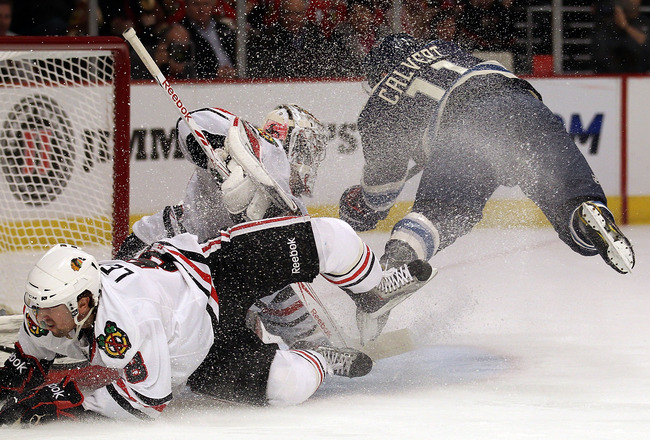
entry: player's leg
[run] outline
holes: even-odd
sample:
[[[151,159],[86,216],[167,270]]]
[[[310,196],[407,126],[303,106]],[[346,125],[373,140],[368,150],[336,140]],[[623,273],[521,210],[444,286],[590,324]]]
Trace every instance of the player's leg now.
[[[621,273],[628,273],[634,265],[634,254],[630,243],[617,226],[611,213],[607,207],[607,201],[602,188],[585,158],[558,118],[542,103],[524,91],[517,91],[509,95],[507,104],[501,97],[502,102],[494,107],[493,117],[501,116],[503,131],[497,143],[508,148],[502,148],[502,156],[512,159],[509,165],[510,181],[519,185],[523,192],[538,205],[553,226],[561,240],[575,251],[583,255],[600,254],[607,263]],[[517,114],[513,116],[508,106],[517,107]]]
[[[221,306],[220,321],[214,323],[215,342],[206,358],[198,368],[190,377],[187,382],[192,391],[229,401],[254,405],[295,405],[309,398],[318,388],[328,374],[335,374],[350,377],[362,376],[368,373],[372,367],[372,362],[368,356],[356,350],[325,347],[303,350],[279,350],[277,344],[265,344],[250,330],[240,325],[237,309],[232,316],[227,300]],[[228,298],[229,291],[224,291],[224,299]]]
[[[381,271],[374,254],[366,244],[362,242],[351,226],[337,219],[319,218],[314,220],[313,226],[321,263],[321,273],[324,278],[346,290],[357,306],[357,324],[360,334],[361,343],[364,344],[377,338],[387,322],[390,311],[431,280],[437,272],[425,261],[418,259]],[[340,257],[341,253],[349,256],[358,255],[356,259],[345,260]]]
[[[428,260],[438,251],[445,248],[470,231],[481,219],[486,202],[498,186],[492,165],[476,147],[475,123],[467,113],[467,106],[464,101],[448,103],[442,116],[437,130],[427,141],[431,146],[430,158],[424,169],[411,212],[397,222],[386,245],[381,263],[387,267],[394,267],[416,259]]]
[[[323,346],[319,346],[314,349],[302,349],[278,350],[271,364],[267,388],[267,397],[270,405],[295,405],[308,399],[318,388],[328,373],[352,378],[363,376],[370,372],[372,365],[372,361],[366,354],[354,349]]]
[[[311,282],[320,273],[325,279],[346,291],[361,311],[368,313],[385,313],[430,280],[436,272],[425,262],[421,261],[413,265],[396,268],[384,272],[371,249],[365,244],[348,224],[338,219],[324,218],[288,217],[246,223],[233,227],[218,240],[218,253],[210,250],[211,243],[206,243],[206,250],[216,283],[229,282],[241,284],[232,288],[240,297],[238,304],[246,310],[260,297],[260,293],[276,291],[290,283],[299,282]]]

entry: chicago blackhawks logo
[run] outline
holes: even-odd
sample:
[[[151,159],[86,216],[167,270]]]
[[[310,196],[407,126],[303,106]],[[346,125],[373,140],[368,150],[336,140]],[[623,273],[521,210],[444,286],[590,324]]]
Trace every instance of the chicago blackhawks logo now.
[[[70,263],[72,271],[78,271],[82,268],[83,262],[86,259],[79,257],[75,257],[77,258],[72,259]]]
[[[40,326],[36,324],[29,313],[25,313],[25,319],[26,317],[25,323],[26,327],[30,334],[36,337],[46,336],[49,332],[49,331],[40,327]]]
[[[128,337],[124,331],[117,327],[116,323],[108,320],[105,325],[104,334],[97,337],[96,340],[99,348],[105,351],[109,357],[122,359],[127,351],[132,347]]]

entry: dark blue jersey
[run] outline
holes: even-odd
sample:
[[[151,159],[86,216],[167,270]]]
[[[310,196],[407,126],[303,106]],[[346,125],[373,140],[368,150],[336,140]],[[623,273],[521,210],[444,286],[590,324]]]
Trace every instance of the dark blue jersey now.
[[[531,89],[530,85],[513,74],[495,61],[484,61],[471,55],[452,42],[437,40],[423,44],[402,61],[376,85],[358,119],[358,123],[366,162],[362,182],[369,204],[375,208],[386,207],[390,201],[400,191],[407,173],[408,164],[411,159],[421,166],[425,165],[429,147],[425,134],[436,130],[436,121],[448,98],[460,90],[471,90],[474,86],[491,87],[493,82],[515,83]]]

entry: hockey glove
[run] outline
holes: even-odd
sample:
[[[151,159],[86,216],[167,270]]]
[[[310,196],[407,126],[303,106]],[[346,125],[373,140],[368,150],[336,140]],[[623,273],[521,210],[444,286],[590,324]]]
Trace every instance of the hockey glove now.
[[[368,207],[363,197],[363,191],[360,185],[356,185],[347,189],[341,196],[339,210],[339,217],[352,226],[355,231],[367,231],[375,228],[379,221],[387,217],[389,210],[376,212],[372,208]]]
[[[33,426],[47,422],[59,420],[76,420],[84,411],[82,405],[83,397],[76,384],[70,377],[66,377],[58,384],[54,383],[24,394],[15,399],[15,404],[8,403],[0,412],[0,425],[11,425],[19,423],[24,425]]]
[[[0,368],[0,402],[12,397],[20,394],[39,386],[43,383],[48,370],[51,365],[51,361],[41,361],[31,356],[25,355],[22,350],[20,344],[16,343],[14,351],[8,359],[4,362],[4,367]]]

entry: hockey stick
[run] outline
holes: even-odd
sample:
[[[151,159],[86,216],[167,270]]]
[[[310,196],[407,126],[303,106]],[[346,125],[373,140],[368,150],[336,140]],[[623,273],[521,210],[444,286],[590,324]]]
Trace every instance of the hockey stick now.
[[[128,28],[123,33],[123,37],[127,40],[150,73],[165,92],[174,105],[178,110],[182,118],[186,123],[190,129],[194,137],[204,151],[210,163],[211,168],[216,170],[224,181],[231,174],[225,163],[219,158],[184,104],[169,82],[162,73],[160,69],[143,45],[133,28]]]
[[[317,323],[321,330],[333,345],[341,347],[350,347],[349,338],[345,335],[343,331],[333,318],[314,290],[311,284],[301,282],[290,285],[298,297]]]
[[[217,171],[223,181],[231,174],[225,163],[216,153],[198,125],[193,118],[178,94],[163,74],[149,53],[145,48],[133,28],[129,28],[123,32],[123,36],[130,44],[149,72],[165,92],[190,129],[194,137],[205,153],[209,162],[209,168]],[[299,213],[297,205],[281,188],[259,162],[253,161],[245,170],[253,172],[254,179],[252,179],[281,208],[287,208],[293,213]],[[238,162],[243,168],[245,163]]]

